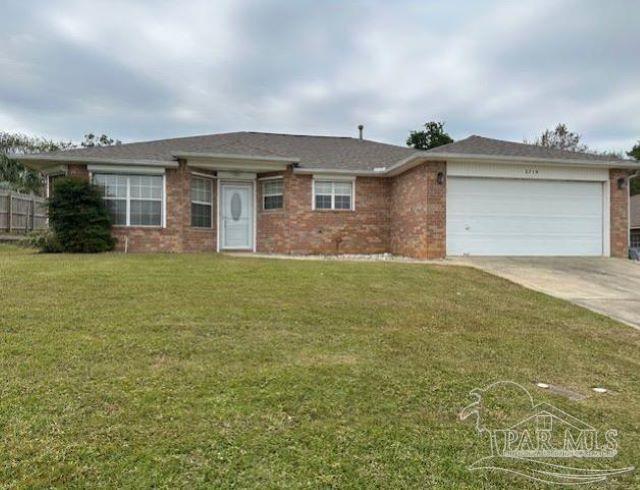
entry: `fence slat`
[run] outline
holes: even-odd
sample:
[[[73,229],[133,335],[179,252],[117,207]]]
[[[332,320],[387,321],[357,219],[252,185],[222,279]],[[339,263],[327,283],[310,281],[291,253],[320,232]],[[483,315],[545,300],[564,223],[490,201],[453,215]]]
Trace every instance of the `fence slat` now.
[[[26,233],[33,230],[44,229],[48,227],[46,199],[32,194],[23,194],[10,191],[0,190],[0,232],[19,233]]]

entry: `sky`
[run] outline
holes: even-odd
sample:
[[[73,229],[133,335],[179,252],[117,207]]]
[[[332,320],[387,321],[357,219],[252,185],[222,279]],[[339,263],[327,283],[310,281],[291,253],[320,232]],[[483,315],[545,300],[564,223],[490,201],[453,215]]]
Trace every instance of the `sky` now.
[[[442,120],[455,140],[474,134],[513,141],[534,140],[543,130],[563,121],[594,150],[628,151],[640,137],[640,0],[403,1],[259,0],[106,1],[0,0],[0,131],[18,132],[55,139],[80,141],[85,133],[107,134],[124,142],[240,130],[322,135],[357,136],[357,124],[364,124],[365,138],[403,145],[409,132],[429,120]]]

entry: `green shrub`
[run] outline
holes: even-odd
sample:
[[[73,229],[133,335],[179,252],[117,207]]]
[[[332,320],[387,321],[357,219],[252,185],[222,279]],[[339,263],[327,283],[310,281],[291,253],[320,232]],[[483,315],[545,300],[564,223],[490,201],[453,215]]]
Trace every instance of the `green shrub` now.
[[[115,240],[111,235],[111,224],[109,214],[104,202],[99,188],[82,179],[74,178],[64,178],[56,181],[53,195],[49,200],[49,221],[56,238],[64,252],[85,253],[94,253],[112,250],[115,245]]]
[[[45,253],[58,253],[63,252],[63,249],[55,234],[52,230],[46,229],[44,230],[40,230],[34,231],[21,240],[20,244],[25,247],[36,248]]]

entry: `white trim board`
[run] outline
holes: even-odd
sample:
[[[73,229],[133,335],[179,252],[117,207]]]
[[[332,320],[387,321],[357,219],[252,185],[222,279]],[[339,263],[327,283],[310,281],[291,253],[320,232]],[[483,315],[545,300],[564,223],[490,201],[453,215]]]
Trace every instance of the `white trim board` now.
[[[130,174],[153,175],[165,175],[165,168],[163,167],[128,166],[118,165],[99,165],[89,164],[87,167],[88,172],[93,173],[120,174]]]
[[[588,181],[599,181],[604,182],[609,180],[609,170],[605,168],[581,167],[565,167],[554,165],[529,165],[496,163],[498,164],[467,162],[447,162],[447,175],[451,177],[473,177],[519,179],[532,180],[565,180]]]

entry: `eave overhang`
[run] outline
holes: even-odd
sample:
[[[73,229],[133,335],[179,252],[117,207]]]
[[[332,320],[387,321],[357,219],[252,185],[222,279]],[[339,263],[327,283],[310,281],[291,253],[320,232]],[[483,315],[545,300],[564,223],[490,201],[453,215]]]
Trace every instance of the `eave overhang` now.
[[[186,161],[188,166],[193,167],[213,170],[250,171],[258,172],[286,170],[290,166],[299,164],[299,158],[291,157],[283,157],[244,155],[217,153],[205,153],[181,152],[173,154],[175,157]]]
[[[105,158],[70,156],[55,156],[41,155],[37,156],[27,155],[11,155],[10,158],[22,163],[26,166],[33,169],[43,171],[49,167],[74,163],[83,164],[129,165],[144,166],[156,166],[168,168],[175,168],[179,165],[177,161],[150,160],[134,159],[123,159]]]

